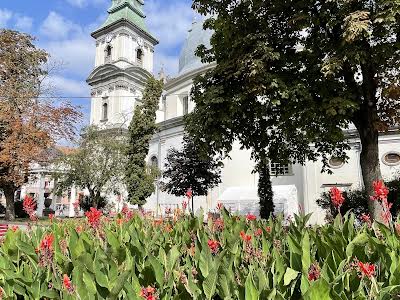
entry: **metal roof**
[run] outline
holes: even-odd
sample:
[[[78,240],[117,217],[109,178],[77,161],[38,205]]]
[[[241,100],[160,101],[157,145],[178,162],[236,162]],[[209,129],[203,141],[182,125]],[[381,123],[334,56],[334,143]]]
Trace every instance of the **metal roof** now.
[[[191,71],[201,67],[204,65],[201,61],[201,59],[195,55],[196,49],[201,45],[205,45],[206,48],[210,48],[210,39],[213,33],[211,30],[204,30],[203,25],[204,21],[196,21],[192,23],[192,27],[189,31],[180,54],[179,63],[179,76],[183,74]]]

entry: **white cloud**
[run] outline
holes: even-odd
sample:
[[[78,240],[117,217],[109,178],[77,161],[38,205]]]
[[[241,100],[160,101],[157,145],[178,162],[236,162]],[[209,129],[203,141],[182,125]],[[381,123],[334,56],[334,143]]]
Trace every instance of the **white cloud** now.
[[[99,5],[103,5],[109,2],[108,0],[66,0],[70,5],[81,8],[87,7],[89,5],[93,5],[97,6]]]
[[[179,58],[178,55],[170,55],[166,54],[161,51],[155,53],[154,64],[154,74],[157,76],[162,67],[163,68],[166,75],[174,75],[178,73],[179,62]]]
[[[71,34],[81,34],[82,30],[80,26],[76,24],[71,21],[64,18],[64,17],[53,11],[51,11],[40,27],[40,33],[52,39],[62,39],[67,37]]]
[[[7,26],[7,25],[10,19],[12,18],[13,14],[12,12],[6,9],[0,9],[0,28],[8,27]]]
[[[94,67],[95,48],[94,41],[90,35],[90,31],[98,26],[98,19],[93,24],[83,27],[69,20],[54,12],[50,12],[48,16],[44,21],[41,26],[40,32],[49,38],[48,40],[40,44],[40,47],[45,49],[50,55],[52,60],[58,61],[62,63],[64,72],[70,75],[78,76],[80,78],[86,78]]]
[[[167,2],[156,0],[146,1],[145,8],[147,16],[146,21],[149,27],[150,32],[156,36],[160,41],[159,47],[165,49],[178,46],[183,42],[187,35],[187,33],[191,26],[195,12],[192,10],[189,2],[165,1]]]
[[[16,15],[15,18],[16,19],[15,23],[15,27],[20,30],[26,32],[27,32],[31,31],[33,24],[33,19],[29,17],[21,15]]]
[[[86,82],[73,79],[57,75],[53,75],[55,76],[52,76],[48,79],[50,82],[53,87],[54,85],[55,92],[57,95],[61,95],[73,97],[90,97],[90,90]]]
[[[60,61],[62,62],[64,70],[70,74],[77,75],[82,78],[86,78],[94,67],[95,49],[94,42],[90,36],[86,37],[82,36],[74,38],[56,41],[51,41],[47,43],[42,44],[41,47],[45,49],[50,55],[53,60]]]

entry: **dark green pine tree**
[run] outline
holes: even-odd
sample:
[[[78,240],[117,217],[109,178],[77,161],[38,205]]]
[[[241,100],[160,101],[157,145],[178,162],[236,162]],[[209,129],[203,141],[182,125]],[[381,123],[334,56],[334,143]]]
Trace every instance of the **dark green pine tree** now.
[[[158,174],[158,172],[148,167],[145,160],[149,150],[149,144],[151,139],[157,130],[156,119],[156,114],[163,88],[163,83],[152,77],[148,80],[145,88],[141,105],[136,106],[133,118],[129,127],[129,144],[127,148],[128,163],[126,169],[126,182],[128,193],[128,202],[141,206],[145,204],[147,199],[155,190],[154,180]]]
[[[271,180],[268,160],[264,158],[259,161],[256,167],[256,171],[259,173],[258,190],[260,210],[260,218],[267,219],[274,213],[273,193]]]
[[[221,157],[206,156],[201,153],[199,148],[189,136],[185,134],[183,148],[180,150],[174,149],[168,150],[167,159],[163,173],[163,190],[176,196],[185,196],[187,191],[190,189],[192,190],[192,211],[193,209],[193,197],[207,195],[209,189],[213,188],[221,182],[221,169],[223,165]]]

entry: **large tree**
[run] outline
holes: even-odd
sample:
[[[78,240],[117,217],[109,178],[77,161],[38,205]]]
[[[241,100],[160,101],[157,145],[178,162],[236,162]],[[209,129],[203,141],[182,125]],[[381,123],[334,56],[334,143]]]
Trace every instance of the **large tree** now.
[[[378,138],[380,133],[399,123],[400,5],[397,1],[341,0],[324,1],[312,0],[299,1],[263,0],[225,0],[217,1],[195,0],[193,6],[202,14],[211,16],[204,26],[215,31],[211,41],[211,49],[200,48],[198,52],[205,62],[216,61],[216,67],[195,83],[193,98],[196,103],[196,109],[189,127],[191,133],[207,143],[212,139],[211,150],[230,149],[233,140],[238,138],[244,147],[253,149],[255,157],[265,149],[269,158],[303,163],[307,159],[314,160],[321,155],[325,169],[330,155],[344,157],[349,146],[342,130],[354,125],[361,139],[361,166],[364,184],[368,193],[372,195],[372,182],[381,178],[378,149]],[[370,201],[370,210],[379,218],[376,202]]]
[[[163,189],[169,193],[178,196],[185,196],[188,190],[191,190],[192,204],[192,212],[193,210],[193,197],[207,195],[209,190],[217,185],[221,182],[221,169],[223,165],[221,159],[217,157],[204,157],[195,142],[187,135],[185,135],[182,149],[177,149],[173,148],[168,151],[167,158],[163,172],[163,177],[164,181],[162,184]]]
[[[30,165],[38,159],[43,160],[42,154],[60,138],[71,138],[75,132],[74,124],[80,116],[76,109],[67,102],[56,101],[57,103],[48,99],[40,98],[47,89],[44,83],[47,76],[46,65],[48,58],[48,54],[34,45],[34,38],[25,34],[9,30],[0,30],[0,171],[0,189],[4,192],[6,199],[6,219],[11,220],[15,218],[14,209],[14,195],[18,188],[27,181]]]
[[[59,159],[56,164],[58,172],[54,175],[56,183],[56,193],[61,194],[70,187],[74,186],[85,189],[89,192],[89,199],[91,206],[97,208],[104,195],[113,194],[117,195],[123,193],[125,188],[124,183],[124,173],[126,161],[125,151],[126,145],[126,140],[119,131],[102,131],[93,125],[84,130],[78,147]]]
[[[129,127],[129,143],[126,152],[128,157],[128,161],[126,167],[126,183],[129,196],[129,202],[141,206],[145,204],[147,199],[155,190],[155,186],[154,182],[159,173],[146,163],[146,158],[148,154],[150,141],[157,130],[156,119],[156,115],[159,105],[159,101],[162,94],[163,86],[163,82],[150,77],[147,82],[141,103],[135,107],[134,114]]]

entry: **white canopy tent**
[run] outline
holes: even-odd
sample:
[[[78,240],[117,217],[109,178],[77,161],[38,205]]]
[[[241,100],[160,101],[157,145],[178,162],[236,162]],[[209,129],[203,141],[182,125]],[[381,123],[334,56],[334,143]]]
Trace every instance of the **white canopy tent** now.
[[[252,214],[259,216],[259,199],[256,187],[228,187],[217,200],[224,205],[224,207],[234,213],[236,212],[241,215]],[[275,213],[283,213],[287,217],[292,216],[299,213],[299,205],[296,185],[282,185],[280,186],[273,186]]]

